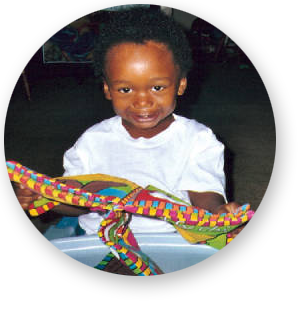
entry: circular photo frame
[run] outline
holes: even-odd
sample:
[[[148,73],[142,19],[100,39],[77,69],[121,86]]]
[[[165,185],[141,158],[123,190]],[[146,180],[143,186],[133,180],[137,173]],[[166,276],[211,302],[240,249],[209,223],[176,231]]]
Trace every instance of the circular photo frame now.
[[[183,269],[184,273],[190,275],[198,273],[198,276],[207,272],[222,275],[231,275],[237,272],[256,256],[256,255],[264,246],[271,236],[271,217],[268,198],[272,190],[271,185],[263,196],[263,201],[259,206],[255,215],[235,240],[215,254],[192,267]],[[24,245],[35,257],[43,265],[55,275],[69,275],[78,272],[95,271],[93,268],[85,266],[62,253],[46,239],[40,234],[15,201],[15,211],[18,210],[17,219],[17,236]],[[272,74],[271,65],[271,58],[269,53],[265,49],[245,28],[226,15],[203,4],[197,15],[211,24],[215,26],[236,43],[255,67],[265,85],[266,90],[270,96],[271,89],[269,81],[270,74]],[[13,77],[11,84],[12,89],[31,57],[41,46],[50,37],[66,25],[79,18],[99,9],[97,6],[82,5],[59,16],[40,31],[24,48],[18,55],[15,67],[13,70]],[[232,119],[232,126],[239,125]],[[270,184],[272,175],[271,173],[269,177]],[[251,126],[244,129],[251,130]],[[272,165],[275,163],[275,154]],[[259,165],[259,156],[256,163]],[[11,125],[7,121],[5,125]],[[271,138],[275,138],[275,131],[274,134]],[[4,138],[9,138],[6,134]],[[247,189],[247,184],[243,186]],[[176,271],[171,274],[176,275]],[[253,123],[254,126],[259,124]]]

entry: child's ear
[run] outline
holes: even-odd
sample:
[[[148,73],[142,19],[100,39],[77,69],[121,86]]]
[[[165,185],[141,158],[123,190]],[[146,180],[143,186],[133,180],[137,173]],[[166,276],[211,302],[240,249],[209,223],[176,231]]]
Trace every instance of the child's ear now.
[[[178,91],[177,93],[179,96],[184,94],[185,90],[187,86],[187,78],[185,77],[183,78],[181,78],[179,84]]]
[[[111,96],[110,92],[109,87],[106,81],[103,81],[103,86],[104,94],[106,98],[106,99],[110,100],[112,99]]]

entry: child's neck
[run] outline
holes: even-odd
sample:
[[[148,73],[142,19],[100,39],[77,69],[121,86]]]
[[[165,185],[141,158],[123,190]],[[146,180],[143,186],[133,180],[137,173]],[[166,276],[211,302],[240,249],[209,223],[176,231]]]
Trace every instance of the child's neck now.
[[[139,128],[134,126],[130,123],[123,119],[122,120],[122,124],[131,136],[133,138],[137,138],[142,137],[147,138],[151,138],[157,135],[167,129],[171,124],[175,120],[173,114],[170,114],[170,115],[157,124],[156,126],[152,128],[146,129]]]

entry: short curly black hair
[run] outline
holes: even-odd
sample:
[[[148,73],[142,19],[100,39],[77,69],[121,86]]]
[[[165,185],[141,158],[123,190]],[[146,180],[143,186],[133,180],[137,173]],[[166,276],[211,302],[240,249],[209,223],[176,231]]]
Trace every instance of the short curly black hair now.
[[[96,76],[104,76],[103,71],[105,67],[105,60],[107,51],[114,46],[123,43],[131,42],[141,44],[151,40],[156,42],[165,44],[173,54],[175,64],[179,66],[180,70],[180,76],[186,76],[192,66],[191,48],[184,32],[180,25],[161,11],[153,11],[143,8],[133,8],[135,9],[125,10],[118,12],[114,12],[108,20],[100,29],[100,33],[95,45],[94,56],[94,70]]]

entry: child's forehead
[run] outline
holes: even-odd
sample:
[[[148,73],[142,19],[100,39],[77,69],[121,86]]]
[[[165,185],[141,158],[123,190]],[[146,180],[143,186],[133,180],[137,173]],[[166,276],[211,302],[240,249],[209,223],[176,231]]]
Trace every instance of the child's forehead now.
[[[180,69],[178,65],[174,62],[174,56],[171,50],[164,43],[153,41],[142,42],[144,43],[128,42],[124,42],[114,45],[107,53],[106,57],[105,62],[104,72],[106,76],[112,72],[120,73],[120,69],[124,70],[126,64],[130,68],[134,66],[141,65],[140,69],[144,69],[146,65],[146,69],[160,73],[164,70],[165,71],[180,73]]]
[[[107,63],[114,62],[115,64],[116,58],[119,62],[121,58],[123,61],[128,59],[134,59],[134,57],[138,56],[146,59],[150,58],[155,60],[160,61],[168,59],[168,63],[172,63],[177,68],[174,58],[173,52],[169,49],[167,45],[163,43],[154,41],[151,40],[143,43],[129,42],[123,42],[115,45],[110,48],[107,52],[105,62],[107,68]]]
[[[151,49],[157,49],[160,51],[167,51],[173,55],[172,51],[171,51],[165,43],[159,42],[153,40],[149,40],[142,43],[132,41],[128,41],[115,44],[112,46],[107,50],[107,54],[114,53],[114,51],[125,51],[129,48],[132,50],[139,50],[140,48]]]

